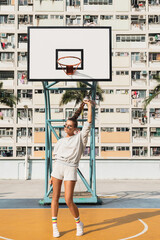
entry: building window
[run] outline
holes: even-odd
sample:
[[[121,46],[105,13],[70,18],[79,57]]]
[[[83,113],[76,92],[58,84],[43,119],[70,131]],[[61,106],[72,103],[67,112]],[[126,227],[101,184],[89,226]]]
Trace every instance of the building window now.
[[[86,157],[90,156],[90,147],[86,147],[83,153],[83,156],[88,156]],[[99,156],[99,147],[95,147],[95,155],[98,156]]]
[[[101,108],[101,113],[107,112],[108,113],[113,113],[114,111],[114,109],[110,108],[112,109],[108,108]]]
[[[10,147],[6,146],[8,147],[2,146],[4,147],[0,147],[0,157],[13,157],[13,147],[9,146]]]
[[[113,15],[101,15],[100,18],[102,20],[109,20],[113,19]]]
[[[122,20],[126,20],[130,17],[127,15],[116,15],[116,19]]]
[[[117,56],[124,57],[129,56],[129,52],[115,52],[115,56]]]
[[[129,94],[129,90],[123,89],[125,90],[121,89],[117,89],[116,92],[116,94]]]
[[[116,71],[116,75],[129,75],[129,71]]]
[[[116,42],[145,42],[145,35],[116,35]]]
[[[116,130],[118,132],[128,132],[130,129],[126,127],[117,127]]]
[[[104,93],[109,94],[114,94],[114,90],[112,89],[104,89]]]
[[[153,156],[160,156],[160,147],[152,147],[150,148],[151,156],[155,157]]]
[[[119,113],[128,113],[129,112],[129,108],[116,108],[116,112]]]
[[[147,156],[148,148],[146,147],[133,147],[132,150],[132,155],[135,156]]]
[[[93,0],[95,1],[91,0],[84,0],[84,5],[112,5],[113,4],[113,0]]]
[[[112,146],[102,146],[101,149],[101,151],[114,151],[114,147]]]
[[[114,132],[114,128],[112,127],[101,127],[101,132]]]
[[[35,91],[35,94],[40,94],[44,93],[44,90],[40,89],[35,89],[34,93]]]
[[[116,151],[129,151],[131,149],[127,146],[117,146],[116,149]]]

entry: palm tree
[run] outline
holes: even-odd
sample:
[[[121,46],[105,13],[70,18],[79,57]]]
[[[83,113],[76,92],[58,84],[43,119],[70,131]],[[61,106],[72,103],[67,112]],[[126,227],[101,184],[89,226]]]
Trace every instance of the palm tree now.
[[[13,107],[13,105],[16,105],[16,101],[20,99],[12,94],[7,90],[2,89],[3,87],[3,82],[0,82],[0,103],[4,104],[10,107]]]
[[[146,97],[144,101],[143,100],[144,104],[144,110],[146,110],[146,108],[152,100],[156,98],[160,93],[160,78],[157,76],[154,77],[154,78],[158,83],[157,87],[156,85],[155,88],[153,90],[152,94],[150,96]]]
[[[74,99],[75,101],[75,107],[78,104],[83,102],[83,100],[86,96],[90,97],[92,92],[92,88],[91,90],[66,90],[64,94],[63,94],[59,105],[61,106],[68,103],[69,102],[73,101]],[[104,92],[105,91],[101,89],[98,83],[96,86],[96,96],[98,97],[99,101],[103,101],[103,97],[102,95]],[[88,85],[82,82],[77,82],[77,88],[84,88],[88,87]],[[83,118],[83,110],[81,114],[82,116],[82,120]]]

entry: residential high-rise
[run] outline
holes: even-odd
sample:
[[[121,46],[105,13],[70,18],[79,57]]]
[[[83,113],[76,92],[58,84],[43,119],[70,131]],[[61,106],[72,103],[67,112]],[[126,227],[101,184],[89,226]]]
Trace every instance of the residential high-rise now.
[[[158,159],[160,155],[160,148],[159,144],[160,138],[160,96],[158,96],[151,102],[146,111],[143,110],[143,101],[145,97],[153,94],[153,88],[159,83],[154,79],[160,76],[160,0],[86,0],[82,1],[78,0],[21,0],[17,1],[13,0],[1,0],[0,5],[0,81],[3,82],[3,88],[20,97],[20,101],[17,106],[11,109],[2,104],[0,107],[0,161],[4,159],[16,160],[23,159],[26,154],[26,145],[28,149],[27,153],[30,159],[44,159],[45,155],[45,129],[44,100],[42,82],[27,82],[27,26],[112,26],[112,59],[113,63],[112,74],[113,82],[99,82],[99,84],[104,90],[104,102],[99,102],[97,98],[96,115],[96,155],[98,159],[112,160],[117,159],[141,159],[145,160],[152,159]],[[64,106],[59,107],[59,102],[63,93],[62,89],[51,92],[51,113],[54,118],[66,118],[73,114],[74,104],[70,103]],[[83,155],[84,159],[89,158],[89,143]],[[58,86],[72,86],[76,83],[60,82]],[[56,139],[53,135],[53,147]],[[43,44],[47,44],[47,40]]]

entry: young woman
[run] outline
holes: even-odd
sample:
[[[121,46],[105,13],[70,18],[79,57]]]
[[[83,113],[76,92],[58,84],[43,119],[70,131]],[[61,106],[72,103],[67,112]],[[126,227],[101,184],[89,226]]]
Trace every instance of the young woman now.
[[[62,180],[64,180],[65,194],[65,199],[66,203],[75,219],[77,231],[76,235],[79,236],[83,235],[83,224],[80,220],[79,211],[77,207],[73,201],[73,195],[74,189],[77,179],[77,170],[79,163],[79,161],[87,143],[88,135],[90,131],[92,119],[92,107],[91,100],[84,100],[80,106],[80,108],[76,111],[74,115],[65,122],[64,129],[66,133],[66,137],[59,139],[56,144],[54,149],[54,153],[55,159],[53,165],[53,170],[51,174],[50,184],[53,184],[53,194],[51,206],[52,212],[53,234],[54,237],[59,237],[60,235],[57,225],[57,220],[59,201],[60,194],[61,190]],[[84,125],[81,131],[75,134],[77,130],[77,119],[83,109],[85,104],[89,105],[88,106],[88,121],[84,122]]]

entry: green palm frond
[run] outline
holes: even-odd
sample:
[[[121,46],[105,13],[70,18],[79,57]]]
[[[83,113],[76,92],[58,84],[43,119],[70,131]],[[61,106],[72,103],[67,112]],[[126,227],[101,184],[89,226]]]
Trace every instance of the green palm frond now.
[[[153,92],[150,96],[146,97],[144,101],[143,100],[144,105],[144,109],[146,109],[146,108],[153,99],[156,99],[154,98],[160,94],[160,84],[158,84],[153,90]]]
[[[99,101],[103,101],[104,100],[103,96],[104,90],[101,89],[99,85],[100,84],[97,84],[96,91],[96,96],[98,97]],[[91,97],[92,90],[89,90],[89,94]]]
[[[158,82],[160,82],[160,80],[159,76],[155,75],[153,79],[157,81]]]
[[[1,91],[3,86],[3,82],[0,82],[0,91]]]
[[[83,82],[77,82],[77,88],[84,88],[84,90],[82,89],[83,90],[66,90],[64,94],[63,94],[59,105],[61,106],[68,103],[68,102],[75,101],[75,106],[82,102],[85,97],[87,96],[91,96],[92,92],[92,88],[91,90],[85,90],[88,86],[88,85]],[[103,102],[103,97],[102,95],[104,92],[100,87],[98,83],[96,89],[96,94],[101,102],[102,100]]]
[[[73,101],[74,99],[78,105],[79,101],[80,103],[80,100],[81,96],[79,92],[75,90],[66,90],[64,94],[63,94],[60,102],[60,106],[61,106],[68,103],[69,102]]]
[[[9,95],[4,94],[4,96],[0,96],[0,101],[1,103],[6,105],[10,107],[14,107],[12,106],[16,104],[17,97],[13,95],[7,96]]]
[[[15,103],[20,100],[19,99],[19,98],[10,93],[8,90],[4,89],[3,88],[3,82],[0,82],[0,103],[4,104],[10,107],[14,107],[12,106],[17,104]]]

